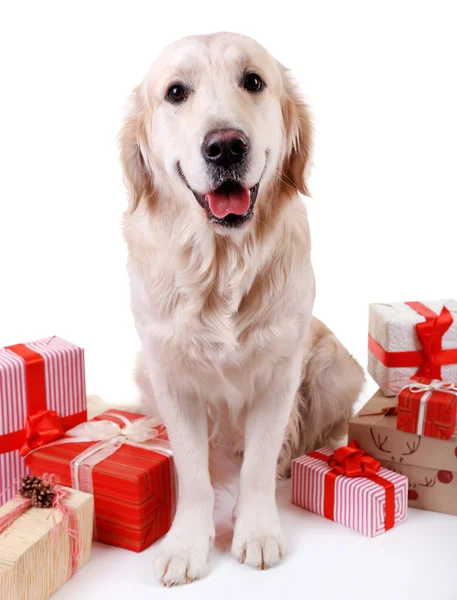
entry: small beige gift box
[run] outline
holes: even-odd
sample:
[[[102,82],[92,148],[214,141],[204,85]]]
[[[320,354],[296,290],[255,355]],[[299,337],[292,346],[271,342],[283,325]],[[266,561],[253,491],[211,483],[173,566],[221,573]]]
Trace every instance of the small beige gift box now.
[[[93,520],[94,508],[92,495],[77,491],[71,489],[71,494],[64,500],[64,504],[72,511],[73,517],[72,527],[69,519],[64,517],[60,509],[29,508],[11,524],[5,532],[0,535],[0,600],[47,600],[73,575],[73,571],[79,570],[90,558],[93,529]],[[10,512],[18,503],[18,499],[12,499],[0,508],[0,517]],[[79,549],[79,554],[76,564],[72,565],[72,549],[75,543]]]

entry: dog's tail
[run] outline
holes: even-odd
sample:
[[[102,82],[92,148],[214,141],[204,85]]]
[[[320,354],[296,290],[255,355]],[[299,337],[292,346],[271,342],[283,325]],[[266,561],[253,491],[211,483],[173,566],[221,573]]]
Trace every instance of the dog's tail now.
[[[89,395],[87,398],[88,418],[91,419],[97,416],[102,413],[107,411],[111,409],[137,413],[143,413],[144,409],[141,407],[140,403],[110,404],[108,403],[99,396],[95,395]]]

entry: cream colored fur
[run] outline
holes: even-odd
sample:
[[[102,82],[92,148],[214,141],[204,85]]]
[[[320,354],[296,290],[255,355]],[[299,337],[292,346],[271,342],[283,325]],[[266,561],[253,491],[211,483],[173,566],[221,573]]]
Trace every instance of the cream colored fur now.
[[[259,44],[246,37],[226,33],[187,38],[166,48],[132,96],[120,139],[122,160],[130,205],[125,217],[125,237],[128,245],[132,308],[142,347],[137,376],[147,412],[158,411],[169,430],[179,481],[179,499],[175,521],[160,550],[156,563],[157,575],[165,585],[182,584],[203,576],[207,571],[209,549],[214,535],[213,516],[214,495],[208,468],[208,444],[227,444],[243,453],[232,553],[240,561],[263,569],[278,563],[284,551],[275,497],[275,476],[288,476],[292,458],[345,432],[346,424],[363,382],[363,372],[329,330],[312,316],[315,287],[310,257],[310,238],[306,209],[298,192],[307,193],[305,177],[309,160],[311,129],[307,107],[300,99],[288,74]],[[210,183],[199,147],[206,132],[222,125],[244,130],[252,144],[252,155],[244,181],[246,189],[261,181],[253,220],[241,230],[228,230],[210,222],[177,171],[178,161],[192,190],[205,194]],[[254,97],[238,85],[240,68],[254,68],[266,82],[266,89]],[[193,91],[186,102],[176,107],[165,100],[167,88],[178,78],[189,83]]]

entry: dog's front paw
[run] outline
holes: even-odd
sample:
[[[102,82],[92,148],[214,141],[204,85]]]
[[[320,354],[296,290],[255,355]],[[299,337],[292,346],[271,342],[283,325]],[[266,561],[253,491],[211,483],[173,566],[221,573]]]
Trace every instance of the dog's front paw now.
[[[190,583],[205,576],[208,572],[208,549],[197,548],[193,545],[182,546],[178,545],[169,547],[168,546],[161,548],[159,555],[155,563],[155,568],[156,574],[162,584],[166,587]]]
[[[262,570],[272,567],[281,561],[283,553],[283,540],[280,527],[278,514],[276,508],[266,513],[260,514],[254,510],[245,512],[240,511],[238,516],[236,522],[232,547],[232,553],[239,562],[255,567]]]
[[[185,531],[174,527],[169,533],[160,547],[154,566],[157,577],[164,586],[168,587],[190,583],[205,576],[208,572],[208,558],[212,540],[215,532],[209,530],[205,532],[194,527]]]

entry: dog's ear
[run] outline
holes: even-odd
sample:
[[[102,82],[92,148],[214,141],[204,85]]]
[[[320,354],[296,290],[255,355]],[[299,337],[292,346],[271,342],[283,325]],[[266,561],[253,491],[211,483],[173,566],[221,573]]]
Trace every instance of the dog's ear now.
[[[286,144],[281,177],[287,185],[291,185],[304,195],[309,195],[306,179],[309,167],[312,141],[312,126],[308,107],[301,97],[296,84],[285,67],[279,64],[282,74],[283,84],[282,112],[284,125]]]
[[[143,197],[151,196],[153,192],[153,178],[146,155],[147,149],[147,142],[145,132],[144,113],[144,109],[142,105],[138,88],[136,88],[131,95],[128,101],[126,116],[119,135],[120,157],[129,199],[129,209],[132,214],[135,211]]]

